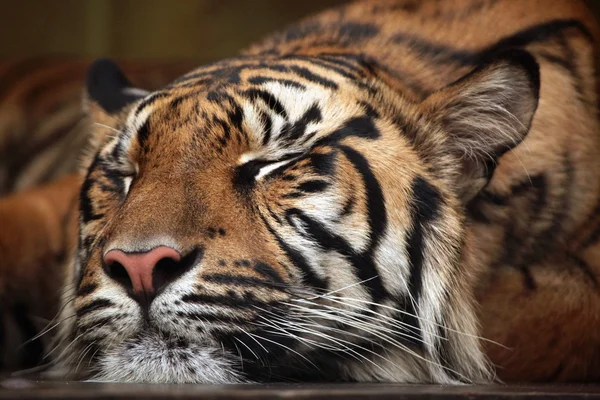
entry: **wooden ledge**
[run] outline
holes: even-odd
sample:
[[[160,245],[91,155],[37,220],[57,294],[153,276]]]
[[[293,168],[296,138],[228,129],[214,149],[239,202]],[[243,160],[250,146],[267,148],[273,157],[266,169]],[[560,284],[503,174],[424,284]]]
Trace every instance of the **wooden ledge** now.
[[[161,385],[73,382],[51,382],[9,378],[0,381],[0,399],[135,399],[208,399],[212,400],[229,399],[258,399],[262,400],[275,399],[300,399],[323,400],[348,399],[352,400],[365,399],[383,400],[398,399],[504,399],[600,399],[600,385],[507,385],[471,386],[409,385],[374,384],[280,384],[256,385]]]

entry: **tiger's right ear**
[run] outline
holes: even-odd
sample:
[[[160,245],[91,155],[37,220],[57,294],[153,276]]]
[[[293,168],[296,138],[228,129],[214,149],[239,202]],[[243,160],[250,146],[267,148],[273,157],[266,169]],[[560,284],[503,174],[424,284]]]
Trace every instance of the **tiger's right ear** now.
[[[86,91],[84,95],[83,104],[84,110],[89,117],[94,122],[116,128],[122,118],[122,114],[127,110],[128,106],[141,98],[145,97],[149,92],[133,87],[119,67],[112,60],[103,58],[94,61],[87,72],[86,83]]]

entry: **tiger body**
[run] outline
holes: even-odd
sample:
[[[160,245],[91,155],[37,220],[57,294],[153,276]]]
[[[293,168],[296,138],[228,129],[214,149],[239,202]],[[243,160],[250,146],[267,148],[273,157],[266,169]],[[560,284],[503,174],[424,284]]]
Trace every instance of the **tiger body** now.
[[[598,29],[581,2],[475,1],[364,1],[319,14],[247,50],[239,57],[213,63],[186,74],[162,90],[142,95],[130,89],[111,63],[100,62],[89,72],[86,108],[95,125],[89,131],[93,147],[82,178],[73,179],[69,198],[79,189],[78,244],[66,274],[54,371],[76,377],[129,381],[225,383],[278,380],[336,380],[451,383],[491,381],[495,364],[500,378],[511,380],[591,380],[600,377],[600,346],[595,229],[600,183],[595,52]],[[161,251],[151,272],[141,272],[148,258]]]

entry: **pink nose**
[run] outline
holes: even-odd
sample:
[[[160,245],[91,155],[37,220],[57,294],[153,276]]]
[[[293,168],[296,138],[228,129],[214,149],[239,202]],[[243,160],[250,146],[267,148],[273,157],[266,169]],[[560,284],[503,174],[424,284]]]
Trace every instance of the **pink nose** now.
[[[166,260],[176,263],[180,261],[181,257],[180,253],[170,247],[162,246],[158,246],[146,252],[136,253],[128,253],[117,249],[108,251],[104,257],[104,262],[108,269],[108,274],[113,278],[122,282],[125,286],[129,286],[135,294],[139,295],[143,294],[147,296],[153,294],[158,289],[153,282],[153,273],[156,267],[161,261]],[[127,274],[130,282],[123,282],[125,277],[119,277],[122,271],[119,266],[123,267]]]

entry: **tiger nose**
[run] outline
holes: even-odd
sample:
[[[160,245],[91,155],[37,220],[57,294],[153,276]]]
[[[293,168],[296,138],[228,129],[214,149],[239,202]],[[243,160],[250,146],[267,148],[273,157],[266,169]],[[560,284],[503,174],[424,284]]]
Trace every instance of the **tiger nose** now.
[[[185,272],[179,267],[179,263],[182,257],[179,252],[169,247],[163,246],[158,246],[146,252],[132,252],[128,253],[118,249],[111,250],[106,253],[104,257],[104,261],[105,269],[109,277],[123,285],[127,289],[132,291],[136,299],[142,299],[151,300],[156,292],[161,287],[171,282],[181,275]],[[169,270],[168,274],[160,273],[160,270]],[[156,279],[158,274],[161,279]],[[169,279],[165,280],[166,275]]]

